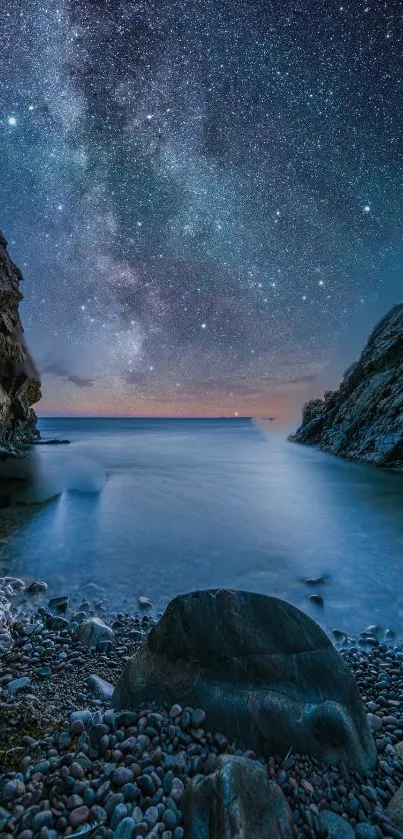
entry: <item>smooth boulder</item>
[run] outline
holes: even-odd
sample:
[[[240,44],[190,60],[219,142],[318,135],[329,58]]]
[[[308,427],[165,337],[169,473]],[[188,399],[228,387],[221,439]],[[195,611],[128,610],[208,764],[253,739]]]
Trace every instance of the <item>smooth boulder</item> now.
[[[359,772],[372,771],[376,762],[376,749],[366,718],[363,703],[352,675],[324,631],[309,617],[295,607],[280,599],[242,591],[216,589],[181,595],[170,602],[162,618],[126,665],[113,694],[112,703],[116,709],[134,709],[141,702],[178,703],[206,709],[206,729],[222,732],[240,748],[253,749],[259,754],[284,756],[292,746],[293,752],[310,755],[330,764],[342,763]]]
[[[262,765],[246,758],[235,756],[223,756],[219,758],[216,771],[208,776],[199,775],[192,779],[187,786],[181,804],[183,815],[185,836],[189,839],[266,839],[269,835],[272,839],[293,839],[292,814],[286,799],[279,786],[268,778]]]

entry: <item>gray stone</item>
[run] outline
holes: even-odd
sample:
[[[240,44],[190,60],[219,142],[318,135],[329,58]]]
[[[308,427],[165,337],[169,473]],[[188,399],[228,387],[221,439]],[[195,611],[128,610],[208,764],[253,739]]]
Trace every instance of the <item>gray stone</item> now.
[[[292,815],[288,804],[279,786],[268,779],[264,768],[258,763],[243,757],[223,756],[218,759],[218,765],[215,773],[207,776],[199,775],[192,779],[186,789],[182,804],[184,824],[184,833],[187,839],[232,839],[236,835],[237,839],[275,839],[293,839]]]
[[[25,591],[29,594],[35,594],[39,593],[46,592],[48,587],[47,583],[43,581],[34,581],[28,585]]]
[[[120,822],[115,830],[113,835],[114,839],[132,839],[135,835],[135,830],[136,824],[134,820],[129,816],[124,818]]]
[[[159,623],[152,629],[144,643],[126,665],[113,694],[112,703],[116,709],[137,709],[139,702],[178,703],[204,708],[207,713],[205,725],[214,732],[221,731],[240,748],[249,749],[264,755],[285,754],[292,747],[295,752],[313,756],[329,764],[344,763],[354,770],[364,772],[372,770],[376,762],[376,751],[359,692],[351,673],[328,637],[314,621],[295,607],[279,599],[251,593],[221,589],[197,592],[179,596],[171,602]]]
[[[390,820],[399,830],[403,831],[403,783],[392,798],[387,807],[386,811]]]
[[[98,617],[91,617],[81,622],[74,632],[74,639],[89,647],[97,648],[99,641],[109,640],[113,640],[114,636],[113,630],[109,627]]]
[[[109,702],[112,696],[114,690],[113,685],[108,682],[95,674],[93,674],[88,677],[87,681],[87,685],[92,694],[97,698],[103,700],[101,701]]]
[[[7,689],[9,693],[14,694],[18,693],[19,691],[27,689],[31,685],[31,681],[29,677],[23,677],[16,679],[14,679],[7,684]]]
[[[67,607],[69,600],[69,595],[62,595],[60,596],[56,596],[50,599],[48,603],[48,608],[51,610],[61,611],[65,611]]]
[[[318,823],[320,827],[329,839],[354,839],[355,835],[354,831],[348,821],[330,810],[322,810],[318,816]]]

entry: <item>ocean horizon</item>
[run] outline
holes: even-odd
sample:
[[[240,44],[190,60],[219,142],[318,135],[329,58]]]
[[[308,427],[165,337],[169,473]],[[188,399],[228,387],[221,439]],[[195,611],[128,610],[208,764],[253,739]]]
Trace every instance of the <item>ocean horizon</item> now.
[[[39,428],[43,439],[70,439],[69,446],[41,446],[36,449],[42,496],[59,493],[19,522],[0,546],[1,573],[47,580],[50,594],[62,594],[67,586],[79,603],[89,582],[96,584],[105,595],[105,611],[134,610],[139,596],[148,596],[158,612],[177,594],[199,588],[222,587],[245,589],[281,597],[302,608],[330,632],[334,627],[354,633],[374,621],[400,632],[403,613],[401,570],[403,483],[399,475],[337,459],[311,447],[293,445],[268,422],[241,417],[221,418],[39,417]],[[325,583],[315,590],[301,580],[323,576]],[[323,608],[312,602],[308,596],[321,591]]]

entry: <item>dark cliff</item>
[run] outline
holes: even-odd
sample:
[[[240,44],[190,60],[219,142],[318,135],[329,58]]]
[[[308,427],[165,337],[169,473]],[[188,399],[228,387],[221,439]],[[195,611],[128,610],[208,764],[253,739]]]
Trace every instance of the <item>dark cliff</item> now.
[[[31,406],[40,400],[41,395],[39,375],[25,343],[18,307],[23,297],[19,289],[22,274],[9,257],[6,240],[0,230],[0,453],[13,453],[18,444],[31,442],[40,436],[36,426],[36,415]]]
[[[375,327],[359,359],[346,372],[338,390],[325,393],[324,399],[314,399],[304,407],[302,424],[290,439],[295,442],[312,444],[341,457],[394,469],[403,469],[403,302],[396,305]]]

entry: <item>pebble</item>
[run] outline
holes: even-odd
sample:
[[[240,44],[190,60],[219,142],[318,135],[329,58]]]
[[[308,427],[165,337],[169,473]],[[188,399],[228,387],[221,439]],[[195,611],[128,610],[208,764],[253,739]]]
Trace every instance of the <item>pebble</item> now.
[[[367,715],[367,719],[369,727],[374,731],[378,731],[383,728],[382,727],[382,719],[378,716],[372,713],[368,713]]]
[[[199,728],[203,726],[206,718],[206,712],[202,709],[194,709],[191,715],[191,723],[194,728]]]
[[[15,694],[27,688],[31,685],[31,679],[27,676],[11,680],[7,685],[7,689],[10,693]]]
[[[72,828],[76,828],[88,821],[90,811],[86,804],[78,807],[71,811],[69,818],[69,822]]]
[[[115,830],[113,834],[113,839],[132,839],[135,835],[136,822],[134,820],[131,816],[125,816],[120,822]]]
[[[92,661],[93,677],[108,685],[108,697],[115,678],[114,667],[119,668],[141,636],[142,641],[153,624],[153,619],[118,614],[113,648],[108,637],[92,652],[74,636],[74,624],[90,619],[93,614],[89,601],[81,613],[74,611],[75,621],[43,610],[13,629],[14,644],[10,651],[0,651],[0,698],[12,707],[30,706],[46,697],[46,709],[53,707],[56,723],[54,729],[46,723],[21,738],[21,750],[14,767],[0,783],[0,833],[7,838],[13,834],[21,839],[57,839],[95,826],[97,839],[133,839],[137,837],[183,839],[180,807],[188,777],[214,770],[218,754],[234,751],[223,734],[204,732],[207,717],[204,709],[183,707],[177,702],[168,710],[151,705],[130,711],[116,712],[106,706],[105,694],[90,692],[88,661]],[[367,627],[360,640],[376,639],[365,648],[334,630],[335,641],[344,641],[341,654],[356,675],[380,757],[374,777],[358,778],[338,769],[325,767],[307,757],[291,754],[283,761],[273,756],[267,763],[269,775],[280,784],[292,810],[297,839],[310,839],[326,830],[329,837],[365,839],[403,839],[397,828],[388,822],[385,809],[403,780],[403,649],[379,642],[375,627]],[[56,680],[66,667],[65,679],[75,678],[74,692],[61,693]],[[24,680],[20,698],[13,693],[13,683]],[[246,751],[249,759],[260,759],[250,750]]]
[[[34,581],[28,585],[25,590],[28,594],[35,594],[45,592],[47,591],[48,587],[47,583],[43,581]]]

